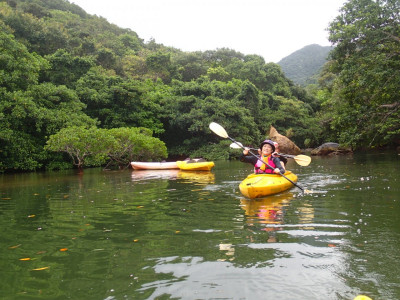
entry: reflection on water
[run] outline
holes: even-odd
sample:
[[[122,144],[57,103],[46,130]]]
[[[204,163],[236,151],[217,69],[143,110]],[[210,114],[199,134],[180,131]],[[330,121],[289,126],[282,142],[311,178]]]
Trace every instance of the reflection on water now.
[[[283,193],[259,199],[248,200],[241,195],[237,185],[251,172],[251,166],[238,162],[217,162],[212,172],[189,172],[177,170],[139,171],[103,171],[99,169],[85,170],[84,176],[76,176],[74,172],[58,172],[4,175],[0,176],[0,224],[2,231],[0,238],[0,298],[9,299],[179,299],[352,299],[360,293],[375,299],[400,299],[398,284],[400,229],[400,193],[398,155],[336,157],[331,159],[315,158],[309,167],[300,167],[290,160],[287,167],[299,176],[299,183],[306,188],[313,189],[313,194],[302,194],[295,188]],[[376,163],[384,173],[376,170]]]
[[[196,171],[198,172],[192,171],[180,171],[178,174],[177,178],[180,179],[187,180],[188,182],[195,183],[210,184],[215,183],[215,174],[211,172],[205,171]]]
[[[286,193],[275,195],[268,197],[257,199],[251,199],[241,198],[240,202],[247,216],[248,216],[247,221],[248,223],[252,223],[256,222],[266,224],[281,224],[283,221],[283,206],[287,206],[290,201],[294,197],[292,193],[286,191]]]
[[[136,170],[132,171],[131,175],[132,181],[150,180],[153,179],[162,179],[173,180],[177,178],[179,171],[180,170],[174,169],[166,170]]]
[[[132,181],[136,181],[158,179],[165,179],[169,180],[182,179],[192,183],[196,182],[199,183],[215,183],[215,177],[214,173],[206,171],[184,171],[176,169],[170,169],[168,170],[138,170],[132,171],[131,175]]]
[[[241,206],[245,211],[247,223],[248,227],[247,226],[248,231],[253,233],[248,235],[250,242],[255,242],[254,235],[254,230],[258,230],[253,228],[255,223],[266,225],[259,229],[269,233],[266,242],[271,243],[279,242],[274,231],[281,230],[281,227],[277,226],[267,226],[270,224],[284,224],[284,206],[289,205],[290,200],[294,197],[293,193],[285,192],[285,193],[273,195],[268,197],[257,199],[249,199],[243,198],[240,200]]]

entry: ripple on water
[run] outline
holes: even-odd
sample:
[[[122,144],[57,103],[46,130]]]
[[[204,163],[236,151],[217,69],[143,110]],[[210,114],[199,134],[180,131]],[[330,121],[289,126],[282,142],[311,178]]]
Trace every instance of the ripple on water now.
[[[268,244],[256,244],[242,245],[236,249],[236,253],[249,248],[255,254],[270,249],[279,252],[273,260],[265,261],[252,266],[246,266],[238,264],[234,261],[207,261],[199,257],[189,257],[179,258],[175,257],[161,258],[153,268],[156,274],[168,274],[173,277],[167,280],[157,280],[141,285],[140,292],[152,290],[152,295],[147,299],[156,299],[161,296],[170,295],[183,299],[208,299],[221,297],[225,299],[320,299],[320,295],[324,295],[324,299],[336,299],[333,291],[338,290],[345,292],[347,288],[336,276],[334,271],[335,265],[340,258],[340,254],[332,249],[324,250],[320,248],[302,244]]]
[[[304,185],[306,185],[308,189],[315,189],[322,188],[322,187],[326,188],[340,184],[347,181],[349,179],[344,175],[327,174],[319,173],[313,173],[311,175],[301,179]]]

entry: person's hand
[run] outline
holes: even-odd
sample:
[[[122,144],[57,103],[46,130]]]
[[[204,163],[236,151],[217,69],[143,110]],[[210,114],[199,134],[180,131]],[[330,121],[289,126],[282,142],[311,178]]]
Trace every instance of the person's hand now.
[[[247,147],[245,147],[243,151],[243,154],[246,155],[247,155],[250,149]]]
[[[280,174],[280,172],[279,168],[275,168],[274,171],[274,173],[279,174]]]

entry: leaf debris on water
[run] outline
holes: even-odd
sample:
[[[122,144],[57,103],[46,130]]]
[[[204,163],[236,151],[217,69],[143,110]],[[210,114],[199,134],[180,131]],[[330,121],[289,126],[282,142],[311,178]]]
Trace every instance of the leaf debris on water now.
[[[48,269],[51,267],[46,266],[48,267],[44,267],[33,269],[31,270],[35,271],[39,271]]]

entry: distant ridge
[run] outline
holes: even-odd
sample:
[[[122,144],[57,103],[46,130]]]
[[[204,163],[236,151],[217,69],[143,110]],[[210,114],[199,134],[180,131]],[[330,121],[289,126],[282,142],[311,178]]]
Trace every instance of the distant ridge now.
[[[313,44],[306,46],[301,49],[294,52],[288,56],[284,58],[278,62],[286,76],[295,83],[304,86],[316,82],[316,77],[325,63],[327,62],[327,58],[329,53],[333,48],[332,46],[321,46],[317,44]]]

